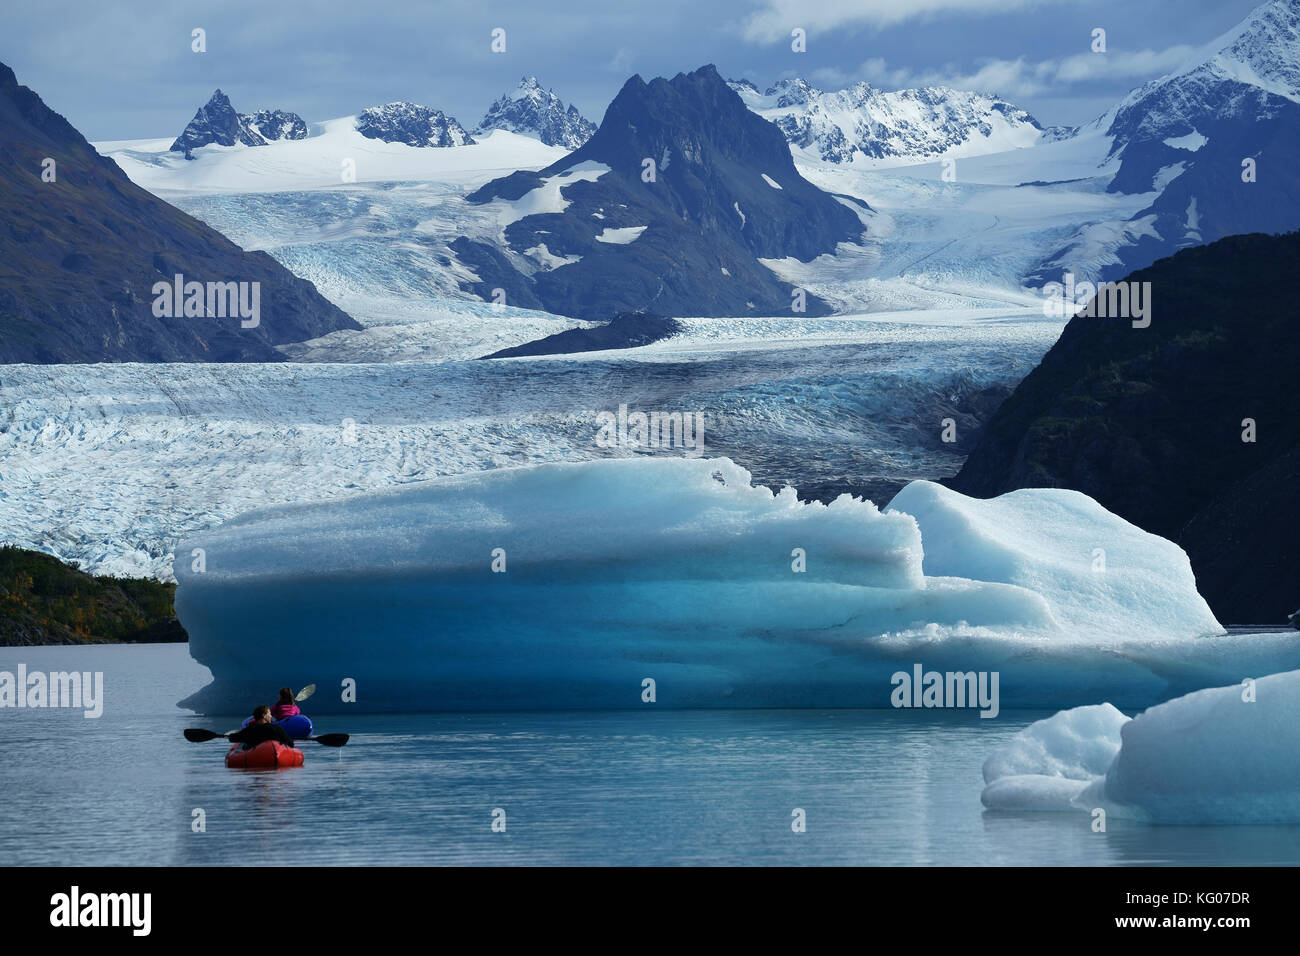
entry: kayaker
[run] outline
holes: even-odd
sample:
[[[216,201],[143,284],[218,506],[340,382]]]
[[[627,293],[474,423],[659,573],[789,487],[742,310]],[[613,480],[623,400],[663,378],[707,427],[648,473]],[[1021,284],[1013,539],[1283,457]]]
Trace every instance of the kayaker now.
[[[286,687],[280,689],[278,702],[271,708],[271,712],[273,720],[281,720],[287,717],[297,715],[301,712],[295,701],[295,695],[291,688]]]
[[[229,741],[243,744],[243,750],[249,750],[259,744],[269,740],[275,741],[292,748],[295,744],[282,727],[272,721],[271,708],[265,705],[258,705],[253,712],[253,721],[246,727],[228,736]]]

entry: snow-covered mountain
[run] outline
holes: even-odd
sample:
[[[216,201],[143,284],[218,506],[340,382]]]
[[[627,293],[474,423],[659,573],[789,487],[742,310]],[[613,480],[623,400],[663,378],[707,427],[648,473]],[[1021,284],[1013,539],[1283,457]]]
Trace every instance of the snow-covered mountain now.
[[[778,126],[794,148],[827,162],[848,163],[860,159],[876,165],[898,161],[923,162],[943,157],[979,155],[1034,145],[1045,132],[1030,114],[1001,99],[981,93],[934,87],[883,92],[862,81],[841,91],[824,92],[800,78],[782,80],[761,94],[752,82],[745,80],[729,82],[749,108]]]
[[[551,90],[542,88],[535,75],[522,78],[515,90],[499,98],[489,109],[481,122],[474,130],[475,136],[499,129],[537,137],[546,145],[559,146],[572,150],[581,146],[596,132],[596,126],[581,115],[575,106],[566,104]]]
[[[631,77],[609,107],[596,134],[582,147],[539,172],[523,171],[490,182],[466,198],[496,218],[501,230],[485,242],[462,238],[451,245],[460,262],[480,277],[465,286],[487,299],[500,288],[513,304],[591,320],[606,320],[621,312],[647,311],[671,315],[765,315],[790,311],[794,296],[809,316],[829,313],[827,303],[780,280],[762,259],[807,261],[858,241],[865,230],[858,213],[867,210],[866,202],[837,199],[800,176],[781,132],[749,110],[711,65],[670,79]]]
[[[256,113],[245,117],[249,127],[268,141],[283,140],[300,140],[307,138],[307,126],[303,119],[295,113],[278,110],[260,110]]]
[[[185,152],[211,144],[230,146],[240,144],[248,146],[263,146],[275,140],[299,140],[307,137],[307,125],[297,114],[279,110],[262,110],[250,115],[236,112],[226,94],[218,88],[206,104],[197,111],[194,117],[170,147],[170,151]]]
[[[1256,8],[1237,26],[1199,49],[1178,69],[1133,91],[1105,117],[1112,119],[1107,133],[1114,137],[1113,151],[1119,151],[1134,143],[1188,135],[1188,120],[1198,115],[1268,119],[1277,105],[1268,103],[1267,96],[1300,103],[1300,4],[1293,0],[1273,0]]]
[[[365,137],[391,143],[401,143],[417,147],[446,147],[471,145],[476,142],[465,129],[452,117],[446,116],[442,111],[407,102],[395,102],[363,110],[357,120],[356,128]]]
[[[1152,201],[1130,217],[1102,275],[1115,279],[1183,248],[1235,234],[1288,231],[1300,227],[1300,0],[1273,0],[1258,7],[1236,27],[1199,49],[1178,69],[1133,91],[1092,125],[1110,138],[1110,160],[1119,164],[1107,191],[1122,194],[1154,194]],[[1084,227],[1030,280],[1058,276],[1063,271],[1081,271],[1079,262],[1094,259],[1096,230]]]

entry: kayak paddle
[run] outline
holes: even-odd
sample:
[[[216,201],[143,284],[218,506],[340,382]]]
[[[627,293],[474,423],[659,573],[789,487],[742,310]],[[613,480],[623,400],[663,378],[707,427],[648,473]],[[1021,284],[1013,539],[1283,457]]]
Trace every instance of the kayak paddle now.
[[[199,728],[187,728],[183,732],[186,739],[191,742],[205,742],[215,739],[224,739],[230,735]],[[333,733],[317,736],[307,737],[302,739],[314,741],[326,746],[335,747],[342,747],[349,741],[350,735],[346,733]]]
[[[333,733],[305,738],[331,747],[342,747],[349,741],[350,735],[346,733]]]

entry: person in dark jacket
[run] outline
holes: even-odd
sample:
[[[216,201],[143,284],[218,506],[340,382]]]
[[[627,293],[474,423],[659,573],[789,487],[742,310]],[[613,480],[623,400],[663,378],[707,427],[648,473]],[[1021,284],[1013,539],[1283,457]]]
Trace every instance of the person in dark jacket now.
[[[268,740],[275,741],[289,747],[294,747],[294,743],[282,727],[273,722],[270,708],[265,705],[258,705],[253,712],[253,722],[238,732],[227,735],[230,741],[243,744],[243,750],[248,750]]]

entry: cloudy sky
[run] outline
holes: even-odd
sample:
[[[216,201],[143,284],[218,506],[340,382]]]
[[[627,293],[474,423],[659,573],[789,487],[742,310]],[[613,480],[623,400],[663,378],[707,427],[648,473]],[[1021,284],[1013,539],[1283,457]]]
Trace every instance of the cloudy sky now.
[[[7,5],[0,60],[92,140],[174,136],[218,86],[242,112],[275,107],[297,112],[310,122],[355,113],[366,106],[403,99],[442,109],[472,127],[495,98],[530,73],[597,122],[628,75],[669,75],[713,62],[727,78],[750,78],[762,89],[780,78],[799,75],[828,90],[862,79],[884,89],[936,83],[999,94],[1033,113],[1045,125],[1082,123],[1101,113],[1132,87],[1165,72],[1247,15],[1257,0],[643,0],[424,0],[197,0],[165,6],[153,0],[50,1]],[[792,52],[790,31],[797,26],[807,33],[807,52]],[[1092,30],[1106,29],[1107,53],[1091,53]],[[191,52],[191,30],[205,29],[207,52]],[[505,29],[506,52],[491,52],[491,31]]]

